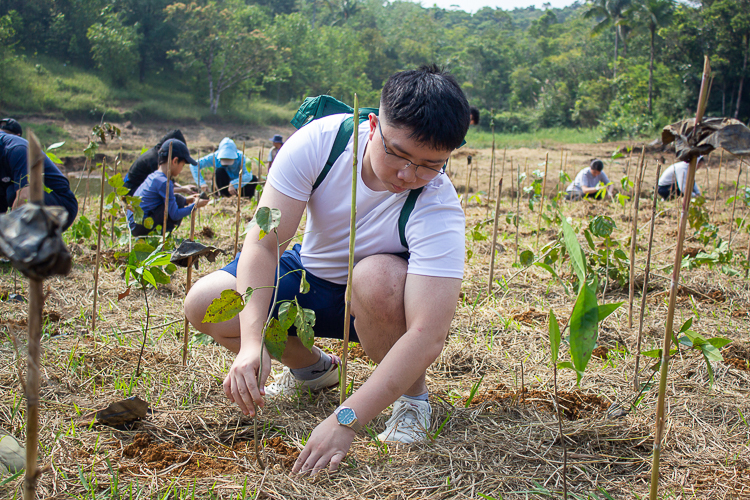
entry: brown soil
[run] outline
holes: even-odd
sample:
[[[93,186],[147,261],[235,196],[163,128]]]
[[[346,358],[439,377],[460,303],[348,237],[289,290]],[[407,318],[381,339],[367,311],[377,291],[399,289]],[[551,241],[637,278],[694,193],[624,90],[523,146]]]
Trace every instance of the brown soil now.
[[[743,343],[733,342],[722,351],[725,363],[736,369],[746,371],[750,371],[750,343]]]
[[[211,239],[215,237],[215,233],[213,229],[209,226],[204,226],[200,233],[201,236]]]
[[[265,450],[268,454],[272,453],[275,457],[277,462],[281,463],[286,468],[292,468],[300,453],[300,451],[284,442],[282,436],[278,436],[266,440]]]
[[[104,369],[112,365],[112,363],[119,363],[124,362],[135,365],[138,361],[139,353],[140,349],[136,348],[129,350],[122,347],[118,347],[108,351],[100,351],[90,355],[85,355],[85,359],[87,363],[92,365],[98,370]],[[177,364],[182,362],[178,355],[173,360],[162,353],[144,351],[142,363],[157,364]]]
[[[523,392],[511,390],[501,383],[496,387],[474,397],[470,406],[475,406],[487,402],[498,402],[504,406],[511,405],[534,405],[538,410],[553,413],[554,409],[552,402],[553,392],[524,388]],[[558,391],[560,409],[564,417],[569,420],[576,420],[591,417],[596,414],[606,412],[611,404],[597,395],[587,394],[576,389],[570,392],[564,391]]]
[[[169,442],[157,444],[153,444],[149,435],[142,432],[135,437],[134,441],[123,448],[123,457],[135,459],[136,465],[120,465],[120,473],[128,473],[139,474],[144,467],[152,471],[160,471],[181,464],[169,471],[176,476],[183,474],[191,477],[204,477],[225,474],[237,474],[242,471],[235,460],[211,456],[207,449],[199,444],[193,445],[190,450],[183,450],[176,448],[174,444]]]
[[[592,357],[594,357],[599,358],[603,360],[607,360],[608,356],[609,348],[605,346],[597,346],[592,352]]]
[[[348,357],[351,359],[359,359],[367,363],[368,363],[372,360],[367,355],[361,345],[357,343],[358,344],[350,344],[348,351]],[[336,351],[336,355],[341,356],[343,355],[343,351],[341,347]]]
[[[524,312],[515,314],[513,315],[513,319],[522,323],[528,324],[532,324],[538,322],[546,320],[548,314],[540,311],[538,311],[533,307],[528,310]]]
[[[683,300],[682,301],[686,300],[691,295],[695,300],[706,303],[722,302],[726,301],[726,296],[723,290],[716,288],[702,290],[688,289],[684,287],[680,287],[678,291],[678,301]]]

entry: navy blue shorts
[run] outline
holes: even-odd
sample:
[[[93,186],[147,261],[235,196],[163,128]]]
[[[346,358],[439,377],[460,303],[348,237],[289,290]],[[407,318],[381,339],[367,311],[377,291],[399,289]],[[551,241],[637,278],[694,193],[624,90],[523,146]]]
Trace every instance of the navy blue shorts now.
[[[316,337],[343,339],[344,329],[345,299],[346,285],[336,284],[317,277],[306,271],[306,279],[310,286],[310,290],[305,294],[299,292],[303,267],[300,254],[301,246],[297,243],[293,248],[285,251],[280,260],[279,274],[281,278],[278,291],[277,304],[281,301],[293,300],[295,296],[301,307],[315,311],[316,321],[313,329]],[[222,269],[236,278],[239,252],[234,260]],[[350,316],[350,341],[355,342],[359,341],[354,325],[354,319]],[[296,327],[292,325],[289,329],[288,334],[296,337]],[[278,319],[278,305],[272,314]]]

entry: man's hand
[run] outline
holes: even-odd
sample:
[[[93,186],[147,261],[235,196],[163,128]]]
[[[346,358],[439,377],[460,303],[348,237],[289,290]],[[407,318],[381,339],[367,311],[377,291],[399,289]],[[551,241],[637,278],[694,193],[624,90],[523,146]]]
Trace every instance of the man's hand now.
[[[264,346],[263,351],[263,371],[260,375],[260,391],[258,387],[258,375],[260,367],[259,350],[255,348],[241,349],[231,367],[223,383],[223,389],[228,399],[238,405],[243,413],[248,416],[254,416],[254,410],[253,401],[260,407],[264,406],[265,384],[271,369],[271,358]]]
[[[334,473],[347,453],[355,436],[354,430],[339,424],[335,415],[333,413],[314,429],[304,448],[300,454],[292,470],[292,474],[308,474],[315,475],[330,464],[329,471]]]
[[[233,196],[237,194],[237,190],[234,186],[230,184],[228,187],[228,191],[231,196]]]
[[[24,187],[17,191],[15,199],[13,204],[12,209],[13,210],[23,205],[28,201],[30,194],[29,195],[30,189],[28,185],[24,186]]]
[[[200,186],[201,191],[204,192],[208,193],[209,189],[208,185],[206,184],[204,184]]]
[[[180,185],[176,186],[175,191],[176,193],[185,194],[190,194],[194,193],[198,191],[198,188],[194,185],[190,184],[188,185]]]
[[[196,202],[196,207],[199,208],[206,206],[209,202],[211,200],[207,199],[204,199],[198,198]]]

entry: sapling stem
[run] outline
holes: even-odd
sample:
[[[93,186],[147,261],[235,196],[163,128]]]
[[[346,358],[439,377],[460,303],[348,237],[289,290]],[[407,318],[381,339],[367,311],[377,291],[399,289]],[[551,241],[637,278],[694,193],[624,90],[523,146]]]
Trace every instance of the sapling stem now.
[[[559,174],[564,173],[564,168],[563,157],[564,151],[565,150],[561,149],[560,170],[560,172],[557,177],[557,180],[555,190],[556,196],[559,192],[560,183],[561,175]]]
[[[189,344],[190,333],[189,328],[189,322],[187,317],[185,317],[184,324],[184,328],[182,360],[183,366],[186,366]],[[186,280],[186,295],[188,294],[191,288],[192,282],[193,256],[188,257]],[[190,233],[189,241],[194,241],[196,206],[194,206],[191,212]]]
[[[658,201],[658,181],[661,171],[662,164],[657,162],[657,169],[654,189],[648,246],[646,264],[644,272],[644,281],[642,290],[641,305],[639,313],[639,327],[635,357],[634,388],[635,392],[639,392],[639,361],[645,312],[649,278],[650,276],[650,267],[652,252],[656,213]]]
[[[668,308],[663,341],[659,387],[656,417],[656,425],[653,448],[653,459],[651,475],[650,500],[657,500],[659,480],[659,467],[665,416],[665,401],[673,326],[679,279],[681,267],[683,246],[688,218],[691,195],[694,183],[697,161],[697,156],[691,156],[684,196],[673,266]],[[711,71],[708,57],[705,56],[704,68],[694,128],[696,132],[702,120],[707,101],[709,80]]]
[[[642,177],[644,172],[645,148],[645,144],[642,149],[638,166],[636,168],[636,180],[632,206],[633,206],[630,252],[629,281],[629,302],[628,327],[632,329],[633,323],[633,306],[635,287],[635,256],[637,244],[639,201]]]
[[[491,159],[490,164],[490,172],[488,186],[488,202],[492,201],[491,200],[492,190],[494,177],[495,163],[495,138],[494,115],[494,109],[491,109],[490,113],[492,137]],[[489,208],[489,203],[487,204],[488,208]]]
[[[557,372],[557,364],[553,361],[553,371],[554,387],[555,405],[557,416],[560,437],[563,450],[563,498],[567,500],[567,449],[565,441],[565,438],[562,427],[562,417],[560,409],[558,393]]]
[[[632,158],[634,148],[632,144],[631,143],[630,150],[630,151],[626,166],[626,177],[630,182],[630,169]],[[645,148],[642,150],[641,157],[643,157],[643,155]],[[630,187],[628,185],[628,191],[630,191]]]
[[[115,244],[115,234],[114,230],[115,224],[115,215],[110,215],[111,224],[110,227],[110,242],[112,248]],[[113,177],[117,175],[118,168],[118,164],[122,162],[122,145],[120,151],[115,162],[114,166]],[[104,178],[106,169],[103,167],[102,182],[104,182]],[[119,197],[115,189],[114,197]]]
[[[491,253],[490,270],[488,282],[488,295],[492,294],[494,275],[494,271],[495,255],[498,227],[500,197],[500,193],[502,189],[502,185],[503,179],[501,178],[498,185],[498,194],[495,205],[494,224],[493,234],[491,248]]]
[[[469,190],[469,186],[471,174],[471,167],[472,157],[467,155],[467,174],[465,188],[464,193],[463,208],[465,214],[467,209],[468,204]]]
[[[515,263],[518,264],[518,241],[519,237],[520,215],[520,198],[521,188],[520,167],[520,163],[517,163],[517,192],[516,196],[517,200],[517,206],[515,222]],[[511,162],[511,171],[512,169],[512,160]]]
[[[504,148],[503,156],[503,160],[501,170],[501,179],[504,178],[504,174],[506,159],[507,148],[508,147]]]
[[[237,196],[238,196],[237,203],[236,215],[235,219],[235,233],[233,255],[236,256],[238,251],[238,244],[239,230],[241,214],[241,205],[243,185],[242,186],[243,171],[245,167],[245,143],[243,140],[243,146],[242,151],[241,162],[239,173]]]
[[[168,219],[169,197],[171,174],[172,150],[172,143],[170,142],[168,154],[167,171],[167,177],[164,209],[163,226],[162,230],[163,234],[163,241],[166,242],[167,226]]]
[[[149,329],[150,312],[150,308],[148,300],[147,291],[147,285],[141,277],[141,284],[144,295],[145,302],[146,308],[147,313],[145,326],[143,330],[143,338],[138,360],[135,376],[137,378],[140,374],[140,366],[147,339],[147,333]]]
[[[541,200],[539,206],[539,211],[537,223],[537,231],[535,248],[538,250],[539,248],[539,238],[541,230],[541,219],[544,208],[548,167],[549,155],[548,151],[545,155],[545,168],[544,172],[543,185],[541,195]]]
[[[353,149],[351,195],[349,249],[348,269],[346,289],[344,320],[344,327],[342,351],[342,362],[339,382],[340,388],[340,404],[343,404],[346,398],[347,384],[347,373],[348,349],[350,334],[350,321],[352,291],[352,281],[354,261],[356,223],[356,203],[358,172],[358,139],[359,117],[358,97],[356,93],[354,94],[353,119]]]
[[[735,187],[733,199],[732,204],[732,212],[730,222],[730,230],[728,242],[729,247],[731,248],[733,233],[735,222],[735,214],[737,195],[739,186],[739,182],[742,171],[743,163],[741,159],[738,169],[737,179]]]
[[[717,172],[716,187],[714,201],[712,211],[712,213],[716,214],[716,203],[718,199],[719,195],[720,182],[721,174],[723,159],[723,155],[724,149],[721,150],[719,167]]]
[[[100,199],[98,225],[97,236],[96,254],[94,274],[93,305],[92,313],[91,332],[96,340],[96,329],[97,311],[98,291],[99,273],[101,253],[101,244],[103,220],[104,192],[104,180],[106,173],[106,156],[102,163],[102,174],[100,190]]]
[[[43,291],[43,280],[30,278],[28,290],[29,295],[28,316],[28,356],[26,390],[27,405],[26,442],[26,468],[24,484],[24,500],[35,500],[36,485],[39,474],[37,468],[39,425],[39,397],[41,346],[42,316],[44,296]],[[45,156],[34,132],[29,130],[28,144],[29,202],[44,206],[43,176],[44,162]]]

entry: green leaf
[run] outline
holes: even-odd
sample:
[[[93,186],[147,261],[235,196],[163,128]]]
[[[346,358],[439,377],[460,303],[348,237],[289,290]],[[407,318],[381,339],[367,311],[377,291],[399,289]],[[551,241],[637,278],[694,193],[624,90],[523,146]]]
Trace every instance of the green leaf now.
[[[534,254],[533,252],[529,250],[524,250],[519,256],[520,262],[524,267],[528,267],[529,266],[533,263],[534,259]]]
[[[115,189],[118,196],[123,196],[128,194],[129,193],[129,189],[126,187],[119,187]]]
[[[562,216],[562,223],[564,240],[567,250],[571,257],[571,265],[581,285],[585,282],[586,268],[584,255],[575,233],[573,229],[565,218]]]
[[[679,333],[684,333],[688,331],[692,325],[693,321],[693,318],[691,317],[684,323],[679,331]]]
[[[598,310],[598,321],[600,322],[613,313],[616,309],[620,307],[624,302],[617,303],[612,303],[599,305]]]
[[[713,337],[715,338],[711,338],[707,339],[707,342],[719,350],[731,342],[731,340],[726,338],[720,337]]]
[[[287,330],[293,325],[297,315],[297,306],[296,301],[290,301],[282,302],[279,306],[279,316],[278,320],[281,328]]]
[[[570,347],[571,357],[578,373],[583,373],[589,361],[598,336],[598,326],[599,310],[596,297],[596,287],[584,282],[581,287],[570,320]]]
[[[122,187],[124,187],[124,180],[121,174],[119,173],[117,174],[109,177],[107,183],[112,187],[116,189]],[[126,190],[126,193],[130,191]]]
[[[171,282],[171,278],[161,269],[157,267],[151,267],[149,270],[153,277],[156,282],[162,284],[168,284]]]
[[[579,384],[583,374],[576,369],[574,365],[571,362],[567,361],[566,362],[562,362],[557,364],[557,368],[560,369],[570,369],[576,372],[577,380],[577,384],[578,382]]]
[[[309,292],[310,288],[310,286],[307,280],[306,279],[306,271],[302,269],[301,273],[300,284],[299,293],[305,294]]]
[[[661,358],[662,354],[662,349],[654,349],[652,350],[644,351],[640,354],[647,357],[656,358]]]
[[[147,282],[153,286],[155,288],[157,288],[157,284],[152,273],[148,270],[143,270],[142,274],[142,278]]]
[[[556,363],[558,358],[559,348],[560,343],[561,339],[561,335],[558,322],[554,313],[552,309],[550,309],[549,316],[549,333],[551,349],[551,359],[552,363]]]
[[[583,233],[588,245],[591,250],[595,250],[596,248],[595,244],[592,238],[591,233],[589,230],[584,230]]]
[[[707,343],[701,346],[701,350],[704,356],[708,361],[712,361],[719,362],[723,361],[723,357],[718,349],[709,343]]]
[[[64,145],[65,143],[65,141],[61,141],[63,142],[58,142],[51,145],[47,148],[47,152],[48,152],[52,150],[58,149]]]
[[[46,154],[51,161],[56,164],[61,164],[63,163],[61,159],[54,154],[48,151]]]
[[[258,209],[255,218],[256,222],[263,233],[268,234],[279,226],[281,215],[280,210],[276,208],[262,207]]]
[[[272,318],[269,324],[264,337],[264,341],[270,355],[277,359],[281,359],[286,346],[286,342],[288,338],[287,328],[283,328],[279,321],[275,318]]]
[[[219,298],[214,299],[208,307],[202,322],[207,323],[220,323],[232,319],[244,309],[245,303],[241,294],[234,290],[223,290]]]
[[[615,221],[611,217],[605,216],[597,216],[590,222],[589,227],[592,233],[596,236],[601,238],[610,236],[616,227]]]
[[[314,310],[298,307],[297,312],[297,316],[294,323],[297,330],[297,335],[298,337],[306,348],[311,349],[314,343],[314,335],[313,326],[315,325],[316,319]]]

